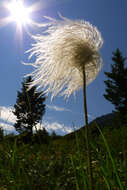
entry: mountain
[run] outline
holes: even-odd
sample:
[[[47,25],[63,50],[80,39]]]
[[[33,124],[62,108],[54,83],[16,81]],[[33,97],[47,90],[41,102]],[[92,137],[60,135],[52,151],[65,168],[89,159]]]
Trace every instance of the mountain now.
[[[114,121],[116,117],[116,114],[114,113],[110,113],[108,114],[103,115],[99,117],[98,117],[92,121],[88,124],[91,130],[92,134],[99,134],[98,130],[95,125],[95,123],[102,129],[105,127],[112,127]],[[72,138],[74,137],[75,139],[75,133],[76,131],[79,135],[82,134],[83,134],[83,130],[85,129],[84,126],[79,129],[73,132],[66,135],[64,136],[66,137]]]
[[[109,126],[113,124],[113,120],[115,119],[116,115],[115,113],[108,113],[110,114],[103,115],[99,117],[98,117],[89,123],[89,125],[92,125],[93,123],[97,123],[97,125],[102,126]]]

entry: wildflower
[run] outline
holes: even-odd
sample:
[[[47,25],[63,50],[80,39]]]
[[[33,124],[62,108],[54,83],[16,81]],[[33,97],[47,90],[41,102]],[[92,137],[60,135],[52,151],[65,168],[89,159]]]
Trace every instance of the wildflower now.
[[[30,53],[29,59],[34,55],[36,56],[36,61],[32,64],[35,68],[35,70],[32,74],[34,80],[31,86],[38,85],[38,88],[43,87],[46,93],[52,92],[52,98],[58,94],[61,95],[65,95],[65,97],[69,97],[72,93],[75,94],[75,92],[83,87],[83,70],[85,70],[86,76],[86,85],[93,81],[96,77],[102,66],[102,59],[100,55],[99,50],[103,43],[103,41],[99,32],[96,27],[93,26],[88,22],[81,20],[72,21],[61,16],[62,20],[55,20],[50,18],[49,22],[45,24],[39,25],[43,27],[43,32],[39,35],[32,36],[36,42],[33,46],[29,51]]]
[[[61,16],[62,20],[55,20],[50,18],[50,22],[46,24],[38,25],[43,27],[43,31],[41,35],[37,35],[33,36],[33,37],[36,42],[30,50],[29,49],[30,54],[29,59],[34,55],[36,56],[36,61],[32,64],[35,68],[35,71],[31,74],[33,77],[33,81],[30,86],[38,85],[38,88],[43,87],[43,91],[48,94],[50,91],[52,94],[51,99],[58,94],[63,95],[68,98],[72,93],[75,94],[75,92],[83,87],[84,99],[84,109],[86,125],[85,130],[86,137],[87,157],[88,172],[90,177],[90,190],[94,190],[94,188],[91,157],[90,150],[88,134],[88,119],[86,99],[86,85],[93,81],[96,77],[100,70],[102,66],[102,59],[99,50],[103,43],[102,37],[97,28],[93,26],[88,22],[81,20],[72,21]]]
[[[35,157],[36,156],[32,153],[31,157],[30,155],[30,160],[33,160]]]

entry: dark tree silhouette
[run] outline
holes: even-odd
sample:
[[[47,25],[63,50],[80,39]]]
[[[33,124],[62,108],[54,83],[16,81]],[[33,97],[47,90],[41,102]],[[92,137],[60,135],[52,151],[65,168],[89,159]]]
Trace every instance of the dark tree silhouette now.
[[[43,129],[40,129],[36,132],[35,137],[35,142],[38,143],[48,144],[50,141],[50,136],[48,132],[45,128],[44,126]]]
[[[124,58],[122,55],[121,51],[118,49],[117,48],[115,52],[113,52],[112,61],[115,63],[111,64],[111,72],[104,72],[108,79],[105,81],[104,82],[106,86],[106,94],[104,94],[104,97],[109,101],[115,106],[115,111],[119,113],[122,123],[124,123],[126,122],[127,106],[127,69],[125,66],[125,61],[127,58]]]
[[[46,98],[45,98],[44,94],[41,93],[43,92],[37,92],[36,88],[38,88],[35,86],[28,90],[29,86],[29,83],[33,82],[31,76],[28,76],[22,83],[22,87],[21,92],[19,91],[18,90],[16,103],[14,106],[14,112],[12,112],[16,115],[17,119],[15,124],[14,125],[15,129],[20,133],[24,133],[25,132],[28,134],[32,134],[33,132],[33,128],[42,118],[45,112],[45,105],[44,103]]]

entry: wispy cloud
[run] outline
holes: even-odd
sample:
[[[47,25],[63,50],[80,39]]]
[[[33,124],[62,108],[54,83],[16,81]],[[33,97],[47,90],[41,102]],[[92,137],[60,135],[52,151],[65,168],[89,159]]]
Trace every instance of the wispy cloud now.
[[[88,113],[88,118],[92,119],[96,119],[95,118],[93,115],[89,114]]]
[[[71,112],[71,110],[63,107],[61,107],[54,105],[47,105],[47,108],[51,110],[57,111],[61,111],[59,112],[63,111],[67,112],[65,111],[70,112]]]
[[[84,112],[80,113],[82,112],[71,112],[75,115],[77,115],[81,117],[84,117]],[[92,114],[88,114],[88,118],[91,120],[95,119],[95,118]]]
[[[63,3],[73,1],[71,0],[47,0],[43,1],[45,0],[40,0],[41,4],[47,3],[45,4],[52,3]]]

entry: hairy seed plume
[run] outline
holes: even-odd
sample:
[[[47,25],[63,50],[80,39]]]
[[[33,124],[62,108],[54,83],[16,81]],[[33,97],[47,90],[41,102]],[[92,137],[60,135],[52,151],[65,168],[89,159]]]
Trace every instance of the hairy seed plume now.
[[[31,64],[36,68],[32,74],[34,82],[30,86],[38,85],[38,89],[39,88],[43,87],[43,90],[48,94],[50,91],[52,94],[52,98],[58,94],[63,95],[68,98],[72,93],[75,94],[75,92],[83,87],[83,69],[85,70],[86,76],[86,84],[88,84],[94,80],[101,69],[102,65],[102,59],[99,50],[103,43],[101,35],[97,28],[93,26],[88,22],[82,20],[78,20],[74,21],[68,19],[61,16],[61,20],[55,20],[51,18],[47,18],[49,19],[48,23],[44,24],[38,24],[37,26],[42,28],[42,33],[38,35],[32,36],[36,42],[32,46],[32,48],[27,52],[31,52],[29,58],[35,55],[36,59],[35,62]]]

